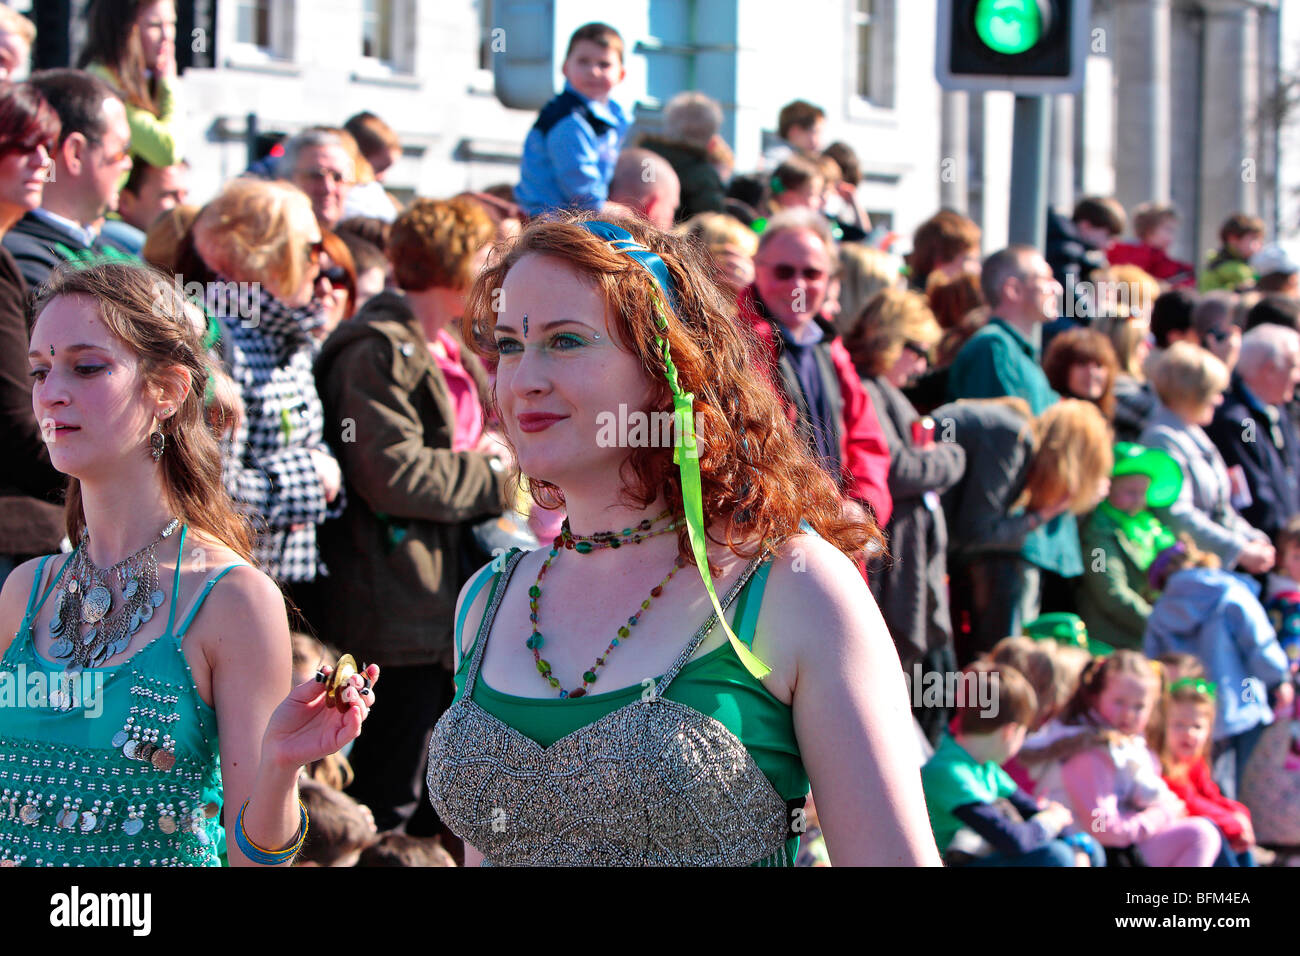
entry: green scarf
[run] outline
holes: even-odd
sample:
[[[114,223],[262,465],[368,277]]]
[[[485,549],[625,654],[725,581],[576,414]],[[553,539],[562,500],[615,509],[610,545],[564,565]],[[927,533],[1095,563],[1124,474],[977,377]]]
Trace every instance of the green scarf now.
[[[1129,544],[1137,559],[1141,571],[1147,571],[1159,552],[1176,543],[1176,539],[1150,511],[1143,510],[1132,516],[1120,511],[1107,501],[1103,501],[1097,508],[1118,526],[1119,532]]]

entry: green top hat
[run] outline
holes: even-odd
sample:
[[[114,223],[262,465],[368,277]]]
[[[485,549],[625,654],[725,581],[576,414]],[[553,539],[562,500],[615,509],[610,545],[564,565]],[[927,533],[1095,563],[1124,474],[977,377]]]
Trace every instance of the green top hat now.
[[[1132,475],[1145,475],[1151,479],[1147,494],[1147,508],[1162,508],[1170,505],[1177,500],[1183,484],[1183,474],[1177,462],[1165,451],[1122,441],[1114,446],[1114,466],[1112,477],[1117,478]]]

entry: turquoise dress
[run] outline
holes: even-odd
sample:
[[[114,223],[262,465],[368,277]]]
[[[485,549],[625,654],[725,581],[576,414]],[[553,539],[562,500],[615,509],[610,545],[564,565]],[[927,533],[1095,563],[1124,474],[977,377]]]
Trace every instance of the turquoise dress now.
[[[82,670],[68,681],[65,666],[43,658],[35,649],[31,627],[71,556],[45,584],[51,556],[41,561],[22,623],[0,664],[0,866],[220,866],[225,858],[225,836],[220,821],[222,794],[216,714],[200,697],[182,650],[183,637],[214,585],[238,563],[222,570],[206,583],[186,619],[175,627],[180,570],[175,575],[166,631],[119,665]],[[179,538],[183,555],[186,527]]]

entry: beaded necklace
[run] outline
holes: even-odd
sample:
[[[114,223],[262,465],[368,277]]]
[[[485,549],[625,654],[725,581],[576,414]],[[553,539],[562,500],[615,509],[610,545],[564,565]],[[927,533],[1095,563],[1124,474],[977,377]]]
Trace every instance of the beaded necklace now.
[[[542,581],[548,569],[561,550],[573,550],[585,554],[597,549],[617,548],[625,544],[635,544],[676,529],[682,525],[682,518],[659,529],[651,530],[653,524],[667,517],[671,512],[667,510],[653,519],[645,519],[634,528],[625,529],[621,532],[598,532],[590,536],[576,536],[571,534],[566,518],[561,533],[554,540],[547,558],[540,569],[535,583],[529,589],[529,617],[533,630],[524,645],[531,651],[538,672],[551,688],[558,690],[560,698],[578,698],[586,695],[590,686],[597,678],[597,672],[606,662],[607,657],[621,641],[629,637],[643,614],[685,562],[680,555],[675,557],[673,566],[659,584],[652,588],[649,597],[642,601],[638,610],[617,629],[616,635],[590,668],[583,672],[582,686],[571,691],[562,687],[559,679],[553,676],[551,665],[539,655],[545,640],[539,629],[539,605]]]
[[[608,531],[596,532],[589,536],[575,535],[571,532],[567,517],[563,521],[559,540],[566,549],[585,554],[602,549],[616,549],[625,544],[638,544],[648,539],[679,529],[683,524],[685,519],[678,519],[659,529],[651,530],[654,524],[667,518],[671,513],[671,509],[667,509],[653,519],[643,519],[635,528],[625,528],[620,532]]]

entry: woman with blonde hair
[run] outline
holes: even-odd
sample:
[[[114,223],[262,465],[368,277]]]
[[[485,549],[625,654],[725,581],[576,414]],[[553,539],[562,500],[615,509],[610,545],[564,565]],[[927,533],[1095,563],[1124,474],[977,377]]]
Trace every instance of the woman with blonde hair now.
[[[920,660],[925,671],[955,670],[947,582],[948,535],[943,510],[935,507],[937,496],[959,481],[965,468],[965,449],[953,442],[935,442],[932,421],[927,428],[901,389],[923,372],[941,332],[922,294],[889,288],[872,297],[846,334],[844,341],[878,417],[891,456],[887,482],[895,505],[886,530],[893,558],[876,560],[869,568],[868,581],[896,645],[905,674]],[[945,722],[946,711],[932,707],[916,707],[913,712],[929,740],[936,743]]]
[[[311,333],[325,322],[321,301],[312,297],[319,266],[322,234],[307,197],[289,184],[237,178],[203,209],[193,227],[194,249],[212,278],[206,285],[205,307],[221,324],[227,370],[240,389],[246,419],[224,446],[226,487],[260,532],[254,555],[267,573],[283,584],[311,627],[318,623],[319,580],[325,571],[317,542],[317,525],[339,514],[345,502],[339,463],[324,441],[324,417],[312,370],[318,346]]]
[[[1211,423],[1231,379],[1224,363],[1204,349],[1190,343],[1176,342],[1165,351],[1152,368],[1152,384],[1160,401],[1141,435],[1140,444],[1168,451],[1179,464],[1186,478],[1178,499],[1171,507],[1155,510],[1160,520],[1174,531],[1188,533],[1199,548],[1216,554],[1226,569],[1238,568],[1252,574],[1263,574],[1272,568],[1276,555],[1267,535],[1251,526],[1232,505],[1232,481],[1222,455],[1203,429]]]
[[[289,864],[306,835],[307,820],[295,797],[299,766],[335,752],[356,737],[369,709],[378,668],[352,675],[333,702],[316,680],[290,688],[290,642],[283,598],[270,578],[251,565],[250,531],[222,490],[220,450],[202,417],[206,362],[189,306],[169,278],[141,266],[111,263],[55,270],[36,303],[28,360],[35,383],[32,402],[55,468],[69,476],[65,529],[76,550],[29,561],[12,573],[0,595],[0,668],[40,683],[50,706],[0,711],[1,865],[94,866],[219,866],[223,841],[230,865]]]
[[[692,217],[674,231],[699,239],[708,251],[724,282],[737,295],[751,284],[755,278],[754,260],[759,244],[758,236],[748,227],[732,216],[725,213],[703,212]]]
[[[889,253],[857,242],[844,242],[838,248],[840,267],[838,275],[840,310],[835,323],[841,334],[846,334],[868,304],[881,291],[901,289],[904,285],[902,275],[903,261]]]
[[[1018,398],[958,401],[933,412],[938,440],[958,443],[966,452],[965,478],[943,495],[950,539],[953,627],[959,665],[991,649],[1001,638],[1018,633],[1039,614],[1042,574],[1048,571],[1068,580],[1084,572],[1075,516],[1090,512],[1107,493],[1113,460],[1109,425],[1095,404],[1075,399],[1062,399],[1033,419],[1026,403]]]

